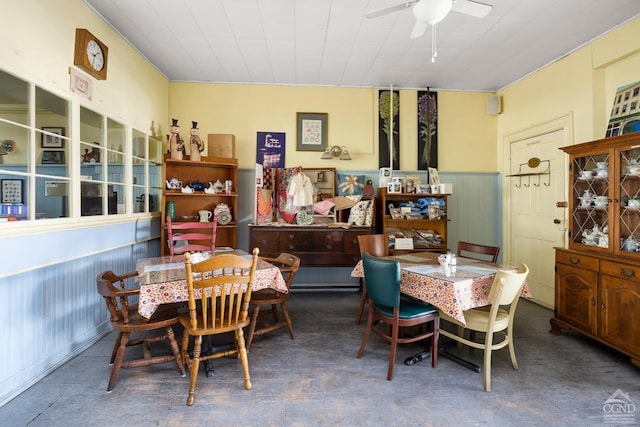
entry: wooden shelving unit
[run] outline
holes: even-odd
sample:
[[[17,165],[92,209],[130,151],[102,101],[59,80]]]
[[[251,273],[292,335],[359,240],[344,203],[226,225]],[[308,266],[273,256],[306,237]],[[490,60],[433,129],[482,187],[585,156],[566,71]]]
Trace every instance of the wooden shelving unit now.
[[[218,224],[216,240],[216,246],[222,246],[237,247],[237,225],[236,216],[238,212],[238,196],[237,192],[238,176],[238,166],[237,159],[208,157],[203,157],[201,161],[180,160],[164,159],[163,168],[163,180],[170,181],[173,177],[182,182],[184,188],[192,182],[200,181],[208,188],[210,182],[214,183],[218,180],[223,183],[227,180],[233,181],[233,190],[230,194],[224,193],[209,194],[202,191],[198,191],[191,193],[183,193],[179,190],[170,190],[165,187],[163,193],[161,238],[163,243],[162,248],[162,255],[168,254],[166,224],[166,210],[167,202],[172,201],[176,203],[176,222],[181,222],[180,218],[184,216],[197,216],[199,210],[208,210],[213,213],[216,206],[221,203],[227,204],[231,210],[232,222],[226,225]]]
[[[437,244],[414,245],[414,251],[429,251],[447,253],[447,228],[448,220],[446,214],[446,209],[448,194],[395,193],[388,193],[386,188],[380,188],[378,191],[378,198],[377,202],[378,210],[378,224],[380,224],[379,231],[383,233],[390,233],[395,230],[399,230],[405,234],[413,234],[416,230],[424,231],[429,230],[434,232],[441,237],[442,242]],[[440,209],[441,213],[438,219],[429,219],[429,214],[422,213],[418,219],[393,218],[389,209],[389,205],[392,204],[397,208],[404,202],[412,202],[416,203],[420,198],[434,198],[440,200],[444,200],[444,209]]]

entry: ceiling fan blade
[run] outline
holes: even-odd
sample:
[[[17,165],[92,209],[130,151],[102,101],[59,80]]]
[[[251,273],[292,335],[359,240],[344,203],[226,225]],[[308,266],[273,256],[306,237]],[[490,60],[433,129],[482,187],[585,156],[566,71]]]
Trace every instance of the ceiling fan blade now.
[[[416,20],[416,22],[413,28],[410,38],[413,39],[418,38],[424,35],[428,26],[428,24],[419,20]]]
[[[365,17],[370,19],[385,15],[396,11],[408,8],[416,4],[418,0],[411,0],[407,1],[394,5],[390,6],[380,9],[365,13]]]
[[[483,18],[487,16],[490,12],[494,6],[472,0],[454,0],[452,11],[468,15],[474,17],[479,18]]]

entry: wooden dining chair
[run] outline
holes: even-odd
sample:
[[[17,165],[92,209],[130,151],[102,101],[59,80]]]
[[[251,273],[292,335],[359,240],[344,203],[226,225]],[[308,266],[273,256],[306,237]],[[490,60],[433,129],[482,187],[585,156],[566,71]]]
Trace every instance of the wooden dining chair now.
[[[436,308],[428,304],[400,298],[400,265],[398,261],[378,259],[365,252],[362,257],[365,279],[367,286],[368,308],[367,325],[357,358],[362,358],[371,331],[391,344],[388,369],[387,380],[392,381],[397,345],[421,341],[431,337],[431,360],[433,369],[437,366],[439,318]],[[431,327],[414,335],[400,337],[400,328],[426,324],[431,322]]]
[[[172,221],[170,216],[166,216],[167,237],[167,242],[170,255],[180,255],[186,252],[207,251],[214,253],[217,230],[217,216],[213,217],[211,222],[192,222],[176,223]]]
[[[438,313],[442,319],[460,326],[457,334],[441,329],[441,334],[467,346],[484,350],[484,388],[488,393],[491,389],[491,356],[493,351],[508,346],[513,368],[517,370],[518,366],[515,354],[513,336],[513,322],[518,301],[530,269],[523,263],[517,272],[512,272],[500,270],[496,274],[489,293],[490,308],[475,308],[464,311],[465,325],[447,315],[443,312]],[[480,343],[464,337],[464,330],[484,333],[484,341]],[[494,343],[494,334],[502,335],[502,340]]]
[[[249,368],[243,328],[249,325],[248,309],[252,293],[252,288],[259,250],[255,248],[250,259],[232,254],[220,254],[192,265],[190,252],[184,254],[187,283],[189,312],[180,314],[180,322],[184,328],[181,350],[181,355],[190,369],[190,380],[187,405],[192,406],[195,398],[195,390],[200,362],[236,354],[243,369],[245,389],[249,390],[252,386],[250,379]],[[232,349],[225,348],[206,355],[201,354],[203,336],[224,334],[233,331],[235,344]],[[192,358],[188,352],[190,337],[195,337]]]
[[[118,336],[114,344],[110,360],[112,368],[107,391],[111,391],[116,385],[120,369],[132,368],[167,362],[175,361],[182,376],[185,376],[185,371],[172,326],[178,322],[178,313],[175,305],[162,305],[149,320],[143,317],[137,312],[137,305],[128,301],[139,296],[139,288],[127,287],[128,280],[138,275],[136,271],[122,275],[117,275],[111,271],[105,271],[97,276],[96,280],[98,293],[103,297],[110,315],[110,320],[114,330],[118,331]],[[169,342],[172,353],[171,355],[151,356],[151,343],[165,340]],[[126,348],[135,345],[143,345],[144,357],[139,359],[124,361]],[[136,334],[136,338],[132,339],[131,334]]]
[[[368,235],[357,235],[361,257],[363,253],[367,252],[371,255],[377,257],[389,256],[388,234],[370,234]],[[364,308],[367,301],[366,286],[366,281],[362,278],[362,289],[361,298],[356,320],[356,324],[360,324],[362,316],[364,312]]]
[[[463,241],[459,241],[457,249],[457,256],[462,257],[473,258],[491,262],[495,263],[497,262],[500,249],[499,247],[477,244]]]
[[[294,334],[292,322],[286,304],[289,294],[280,292],[274,289],[262,289],[252,293],[250,304],[251,320],[246,346],[248,351],[249,350],[255,336],[261,335],[282,328],[287,327],[291,338],[294,339]],[[283,276],[288,290],[290,289],[295,275],[299,269],[300,265],[300,258],[294,255],[287,253],[281,253],[278,257],[274,258],[264,257],[259,258],[277,266]],[[281,308],[284,322],[279,321],[278,308],[278,304]],[[273,316],[273,323],[268,322],[263,318],[269,314]],[[263,327],[257,328],[259,320],[264,322]],[[265,307],[269,307],[269,309],[260,311]]]

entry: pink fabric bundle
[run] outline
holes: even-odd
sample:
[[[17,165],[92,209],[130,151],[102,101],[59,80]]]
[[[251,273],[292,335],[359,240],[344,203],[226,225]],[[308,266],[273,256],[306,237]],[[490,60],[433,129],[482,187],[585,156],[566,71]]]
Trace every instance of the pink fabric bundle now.
[[[314,211],[317,213],[325,216],[329,214],[330,210],[335,204],[332,199],[325,199],[325,200],[318,202],[314,203]]]

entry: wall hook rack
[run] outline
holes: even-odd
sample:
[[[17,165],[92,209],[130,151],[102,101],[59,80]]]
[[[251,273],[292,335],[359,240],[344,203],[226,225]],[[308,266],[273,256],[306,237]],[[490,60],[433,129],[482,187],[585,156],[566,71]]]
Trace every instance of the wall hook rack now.
[[[536,157],[532,157],[525,163],[520,163],[517,174],[507,175],[509,177],[517,177],[518,181],[515,185],[516,188],[520,188],[521,186],[528,187],[532,184],[532,176],[537,178],[536,182],[533,182],[533,187],[539,187],[541,183],[541,178],[542,176],[546,176],[546,182],[542,182],[543,186],[550,186],[550,160],[541,160]],[[522,181],[526,178],[526,183]]]

